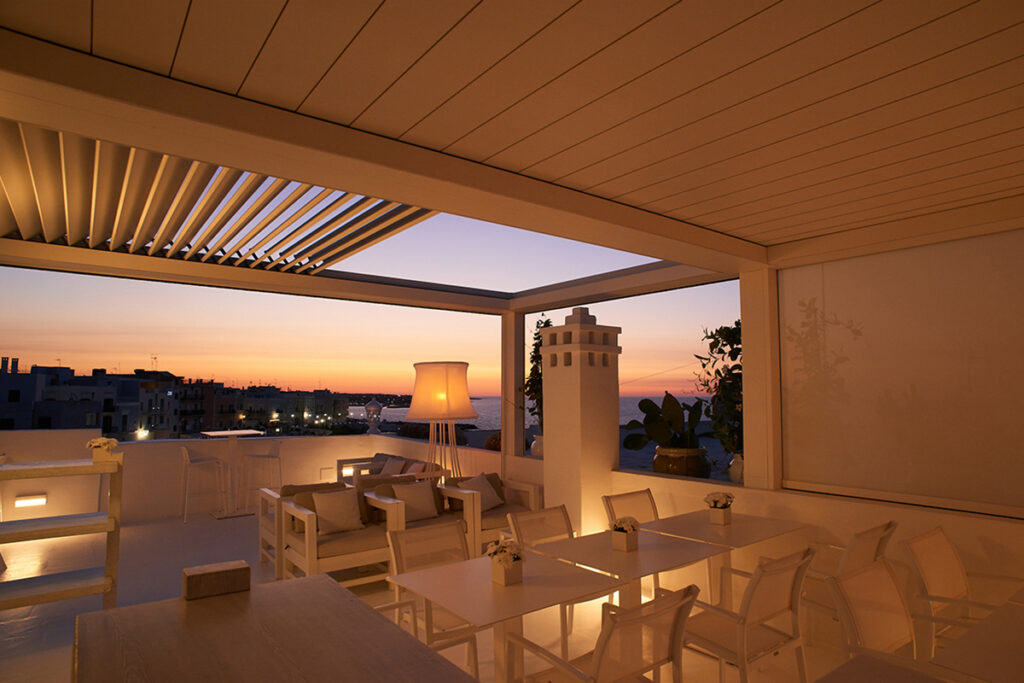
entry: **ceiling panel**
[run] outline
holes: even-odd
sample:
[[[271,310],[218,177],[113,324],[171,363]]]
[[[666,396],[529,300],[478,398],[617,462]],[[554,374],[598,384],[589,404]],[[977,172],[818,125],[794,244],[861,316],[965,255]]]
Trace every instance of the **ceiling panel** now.
[[[391,137],[400,137],[411,127],[554,20],[573,4],[573,0],[522,0],[512,3],[501,0],[484,0],[471,11],[353,121],[354,127]]]
[[[627,4],[617,0],[598,0],[575,5],[492,68],[448,99],[403,135],[403,140],[437,149],[444,148],[462,136],[592,56],[609,44],[619,39],[671,5],[670,0]]]
[[[238,94],[245,97],[295,111],[320,80],[378,7],[381,0],[349,0],[345,2],[324,2],[316,0],[289,0]]]
[[[428,3],[417,0],[394,0],[383,4],[344,51],[300,107],[298,111],[347,125],[353,121],[471,10],[476,3],[472,0],[439,0]]]
[[[13,30],[86,52],[91,50],[91,22],[92,0],[6,0],[0,3],[0,24]]]
[[[603,111],[628,105],[638,115],[588,138],[577,136],[579,143],[528,168],[525,172],[540,175],[574,187],[591,188],[647,166],[671,153],[705,144],[731,132],[742,131],[754,121],[764,121],[871,80],[875,75],[858,64],[843,68],[866,46],[879,45],[964,1],[929,4],[929,13],[898,11],[901,6],[873,5],[851,14],[845,21],[833,22],[835,14],[824,14],[767,43],[757,35],[781,17],[769,12],[737,29],[739,36],[731,32],[676,61],[661,74],[653,74],[634,86],[677,96],[663,97],[646,109],[627,104],[632,87],[598,103]],[[594,113],[587,114],[594,105],[562,123],[565,127],[575,123],[578,130],[595,130]],[[738,42],[752,47],[723,61],[717,54],[721,48]],[[687,86],[682,92],[668,89],[673,80]],[[644,185],[641,176],[629,189]]]
[[[192,0],[171,72],[175,78],[230,93],[237,91],[263,46],[283,7],[286,0]]]
[[[80,136],[63,132],[59,134],[62,166],[61,173],[64,194],[67,228],[66,242],[72,246],[84,240],[88,235],[91,216],[94,162],[95,158],[95,141]]]
[[[155,3],[132,0],[93,0],[93,54],[165,75],[170,73],[189,6],[189,0],[165,0]]]
[[[697,0],[684,5],[678,4],[620,40],[613,43],[587,61],[546,85],[445,148],[445,152],[502,165],[495,156],[518,141],[554,123],[591,102],[633,80],[715,35],[749,18],[770,5],[770,1],[729,3],[724,5],[716,0]]]

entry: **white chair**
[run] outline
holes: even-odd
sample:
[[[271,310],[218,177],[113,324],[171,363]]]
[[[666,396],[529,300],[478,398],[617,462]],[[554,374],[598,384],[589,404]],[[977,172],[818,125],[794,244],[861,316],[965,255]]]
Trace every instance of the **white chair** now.
[[[977,621],[970,611],[982,610],[986,614],[999,605],[976,600],[970,579],[1000,581],[1013,585],[1020,584],[1020,578],[994,574],[968,573],[957,550],[940,526],[928,532],[903,542],[910,555],[923,591],[918,597],[924,601],[929,609],[931,617],[947,616],[957,621]],[[932,620],[932,650],[937,639],[945,636],[950,629]]]
[[[568,513],[564,505],[534,510],[508,513],[507,519],[515,540],[525,547],[535,546],[542,543],[571,538],[575,536]],[[574,603],[563,603],[559,605],[560,617],[560,651],[563,659],[568,659],[568,635],[573,631]],[[578,602],[584,602],[599,596],[594,596]]]
[[[397,574],[470,559],[464,521],[457,521],[399,530],[388,530],[388,541],[391,553],[392,571]],[[467,646],[466,663],[474,677],[478,677],[478,659],[475,635],[478,629],[444,609],[434,606],[428,601],[423,601],[424,642],[435,649],[444,649],[464,642]],[[402,587],[393,584],[395,604],[409,604],[409,599],[404,598]],[[415,608],[411,612],[414,633],[418,638],[417,612]]]
[[[266,453],[246,453],[242,455],[240,478],[244,492],[244,509],[249,510],[250,495],[255,493],[258,497],[261,488],[279,488],[283,484],[281,459],[279,454],[281,445],[279,440],[272,440]],[[260,480],[260,475],[264,473],[269,466],[270,470],[269,482]],[[256,482],[252,483],[255,477]],[[276,472],[276,482],[274,476]]]
[[[608,603],[603,605],[601,631],[593,650],[570,661],[556,656],[537,644],[517,634],[508,634],[510,661],[519,649],[527,650],[552,664],[554,668],[526,677],[526,681],[609,681],[646,680],[642,675],[653,670],[655,682],[660,680],[660,668],[665,664],[672,663],[672,681],[679,683],[683,680],[681,663],[684,638],[688,618],[699,591],[697,586],[691,585],[679,591],[665,591],[653,600],[633,608],[621,608]]]
[[[217,490],[220,500],[220,513],[226,512],[228,507],[227,498],[227,478],[224,464],[220,459],[213,457],[194,457],[188,447],[182,446],[180,450],[182,455],[183,465],[182,479],[183,477],[182,509],[183,523],[187,523],[188,505],[188,498],[190,487],[190,481],[193,468],[201,467],[209,469],[213,468],[216,474]]]
[[[648,488],[642,490],[602,496],[602,500],[608,517],[609,528],[614,524],[615,520],[624,517],[634,517],[641,524],[657,520],[659,516],[652,491]],[[653,591],[656,595],[660,587],[659,575],[656,573],[652,575],[653,585]],[[711,572],[709,563],[708,568],[710,586]]]
[[[953,674],[950,670],[940,670],[925,663],[917,661],[921,653],[915,635],[913,617],[899,587],[891,565],[883,559],[843,574],[826,578],[838,610],[848,655],[865,654],[899,665],[935,675],[943,671],[943,679]],[[965,623],[939,618],[942,623],[961,625]],[[930,620],[935,618],[915,615]]]
[[[842,574],[867,565],[883,558],[888,544],[897,526],[896,521],[890,521],[885,524],[877,526],[855,533],[846,546],[820,543],[812,543],[815,554],[806,576],[803,595],[803,601],[805,605],[822,611],[837,619],[838,615],[825,581],[827,577]]]
[[[469,673],[475,679],[479,680],[479,673],[476,638],[475,633],[460,637],[447,639],[443,641],[429,645],[434,651],[440,651],[461,645],[468,647]],[[411,621],[412,633],[414,637],[419,638],[418,629],[416,599],[401,600],[375,606],[374,609],[379,612],[393,612],[397,615],[395,621],[401,625],[401,614],[403,609],[409,609],[412,617]]]
[[[699,601],[695,604],[704,611],[691,617],[687,626],[686,647],[700,654],[719,659],[719,679],[722,680],[724,661],[738,666],[741,683],[746,683],[750,665],[763,657],[774,654],[787,647],[794,647],[800,683],[806,682],[806,668],[799,625],[799,604],[803,579],[814,553],[811,548],[777,559],[769,560],[763,559],[752,574],[723,566],[723,583],[727,579],[724,575],[727,571],[749,579],[738,612]],[[789,615],[790,629],[789,633],[766,623]]]

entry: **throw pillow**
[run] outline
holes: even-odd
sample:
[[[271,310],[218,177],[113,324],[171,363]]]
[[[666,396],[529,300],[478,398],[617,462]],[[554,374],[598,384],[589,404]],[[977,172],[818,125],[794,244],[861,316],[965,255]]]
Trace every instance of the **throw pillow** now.
[[[338,491],[326,492],[316,492],[312,494],[317,509],[318,529],[320,534],[327,534],[360,529],[364,527],[360,515],[358,500],[359,493],[355,488]]]
[[[503,501],[500,498],[488,478],[483,473],[459,483],[459,488],[472,490],[480,492],[481,496],[481,511],[486,511],[492,509],[501,505]]]
[[[433,518],[438,516],[433,490],[434,486],[432,482],[426,481],[421,481],[410,484],[394,484],[395,497],[405,502],[406,522],[411,522],[424,519]]]
[[[403,458],[391,457],[384,464],[380,473],[382,475],[401,474],[406,462]]]
[[[409,465],[404,472],[408,474],[417,473],[425,472],[427,463],[422,461],[412,461]]]

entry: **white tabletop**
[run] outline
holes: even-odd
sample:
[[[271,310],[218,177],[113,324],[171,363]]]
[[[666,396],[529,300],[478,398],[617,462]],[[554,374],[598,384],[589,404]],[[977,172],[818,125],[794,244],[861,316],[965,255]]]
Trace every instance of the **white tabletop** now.
[[[933,658],[934,664],[995,683],[1017,683],[1022,680],[1024,669],[1024,605],[1009,603],[995,610],[987,617],[971,627],[959,638],[952,641]]]
[[[601,570],[625,579],[636,579],[688,565],[728,551],[725,547],[654,533],[640,532],[638,538],[638,550],[630,552],[612,550],[611,530],[599,533],[541,544],[532,548],[537,552]]]
[[[726,525],[711,524],[709,510],[704,510],[668,517],[642,524],[641,528],[650,531],[724,546],[735,549],[751,545],[807,526],[804,522],[733,513],[731,523]]]
[[[485,627],[535,611],[605,591],[612,592],[625,583],[621,580],[527,551],[523,566],[523,583],[503,587],[493,582],[491,576],[491,558],[485,556],[462,562],[433,567],[391,576],[388,580],[441,606],[474,626]]]
[[[934,683],[942,680],[913,669],[865,655],[857,655],[829,673],[818,679],[817,683],[862,683],[874,681],[888,683]]]

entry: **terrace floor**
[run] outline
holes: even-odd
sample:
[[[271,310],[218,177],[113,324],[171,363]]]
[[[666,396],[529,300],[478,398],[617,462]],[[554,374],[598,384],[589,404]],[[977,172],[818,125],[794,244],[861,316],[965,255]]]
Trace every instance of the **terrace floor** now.
[[[184,567],[243,558],[253,567],[253,583],[273,581],[272,567],[258,562],[255,516],[218,520],[205,515],[194,515],[187,524],[175,519],[125,526],[121,536],[119,606],[178,597],[181,590],[181,571]],[[0,612],[0,682],[45,683],[69,680],[75,615],[101,609],[101,598],[95,596]],[[103,548],[101,535],[9,544],[1,548],[9,569],[0,576],[5,581],[27,576],[102,564]],[[570,639],[573,654],[593,647],[600,627],[600,599],[577,607],[574,631]],[[836,644],[837,634],[833,633],[806,648],[809,680],[814,680],[843,661]],[[524,634],[557,652],[558,610],[550,609],[526,618]],[[751,679],[755,681],[796,681],[794,658],[789,651],[766,659]],[[683,672],[689,680],[717,680],[717,663],[687,652]],[[486,631],[478,637],[481,679],[489,682],[493,677],[493,656],[491,639]],[[383,582],[357,588],[357,592],[371,604],[385,602],[392,598]],[[737,671],[727,666],[725,681],[738,681]],[[450,652],[452,660],[462,665],[462,648]],[[527,669],[541,668],[540,662],[527,660]]]

